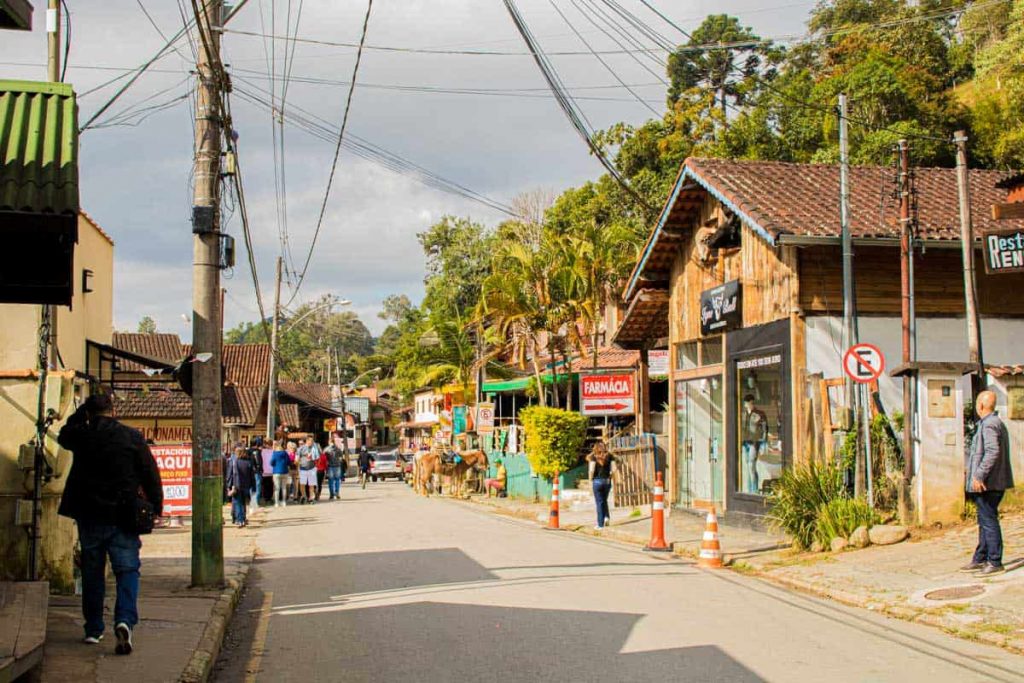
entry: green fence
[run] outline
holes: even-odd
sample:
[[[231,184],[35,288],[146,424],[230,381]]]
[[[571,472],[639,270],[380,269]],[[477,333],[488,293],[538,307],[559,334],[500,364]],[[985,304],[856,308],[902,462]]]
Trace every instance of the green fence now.
[[[525,454],[510,454],[492,451],[488,453],[488,477],[494,477],[496,473],[496,460],[500,458],[504,463],[507,475],[506,489],[508,497],[526,499],[536,501],[549,501],[551,497],[551,483],[548,479],[532,475],[529,462]],[[586,476],[588,466],[584,463],[560,475],[560,489],[565,490],[574,486],[577,479]]]

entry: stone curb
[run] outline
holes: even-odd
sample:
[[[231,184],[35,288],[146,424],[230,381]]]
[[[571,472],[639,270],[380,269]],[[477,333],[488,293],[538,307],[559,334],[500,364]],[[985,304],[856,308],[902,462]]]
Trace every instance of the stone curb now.
[[[214,605],[202,635],[186,667],[178,679],[179,683],[205,683],[209,680],[225,636],[250,568],[253,557],[249,557],[234,577],[227,579],[220,595]]]

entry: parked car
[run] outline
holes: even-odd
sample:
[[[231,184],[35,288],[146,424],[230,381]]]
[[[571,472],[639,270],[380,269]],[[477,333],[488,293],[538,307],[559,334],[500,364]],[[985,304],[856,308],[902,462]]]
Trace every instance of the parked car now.
[[[400,480],[404,478],[404,469],[403,464],[399,461],[397,448],[396,450],[376,452],[372,453],[374,461],[370,471],[372,481],[382,480],[392,478]]]

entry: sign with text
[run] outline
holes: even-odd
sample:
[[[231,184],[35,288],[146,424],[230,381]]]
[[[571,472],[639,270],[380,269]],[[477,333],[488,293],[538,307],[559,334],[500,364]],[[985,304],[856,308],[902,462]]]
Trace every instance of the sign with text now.
[[[878,379],[884,371],[885,364],[883,354],[879,348],[871,344],[861,343],[853,346],[847,350],[843,360],[844,372],[854,381],[860,383],[869,383]]]
[[[580,380],[580,393],[581,413],[590,416],[632,415],[635,411],[635,397],[633,376],[629,374],[602,374],[600,375],[581,375]]]
[[[160,473],[164,499],[163,516],[192,516],[192,451],[191,444],[172,445],[150,446],[151,451],[156,461]]]
[[[983,237],[985,268],[987,274],[1024,272],[1024,230],[1012,229],[1003,230],[986,231]]]
[[[648,375],[649,379],[667,379],[669,375],[669,352],[666,348],[661,350],[652,350],[648,351]]]
[[[706,335],[715,334],[742,327],[742,305],[741,286],[739,280],[734,280],[702,292],[700,298],[700,312],[701,334]]]
[[[479,403],[477,406],[477,415],[476,430],[478,434],[494,433],[495,419],[495,407],[494,403]]]

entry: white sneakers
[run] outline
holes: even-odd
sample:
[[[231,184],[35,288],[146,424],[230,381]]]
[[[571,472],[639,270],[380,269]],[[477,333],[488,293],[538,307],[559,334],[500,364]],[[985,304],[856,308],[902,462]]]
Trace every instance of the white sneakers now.
[[[117,639],[117,644],[114,652],[119,655],[130,655],[133,649],[132,636],[131,628],[126,623],[122,622],[115,625],[115,635]]]

